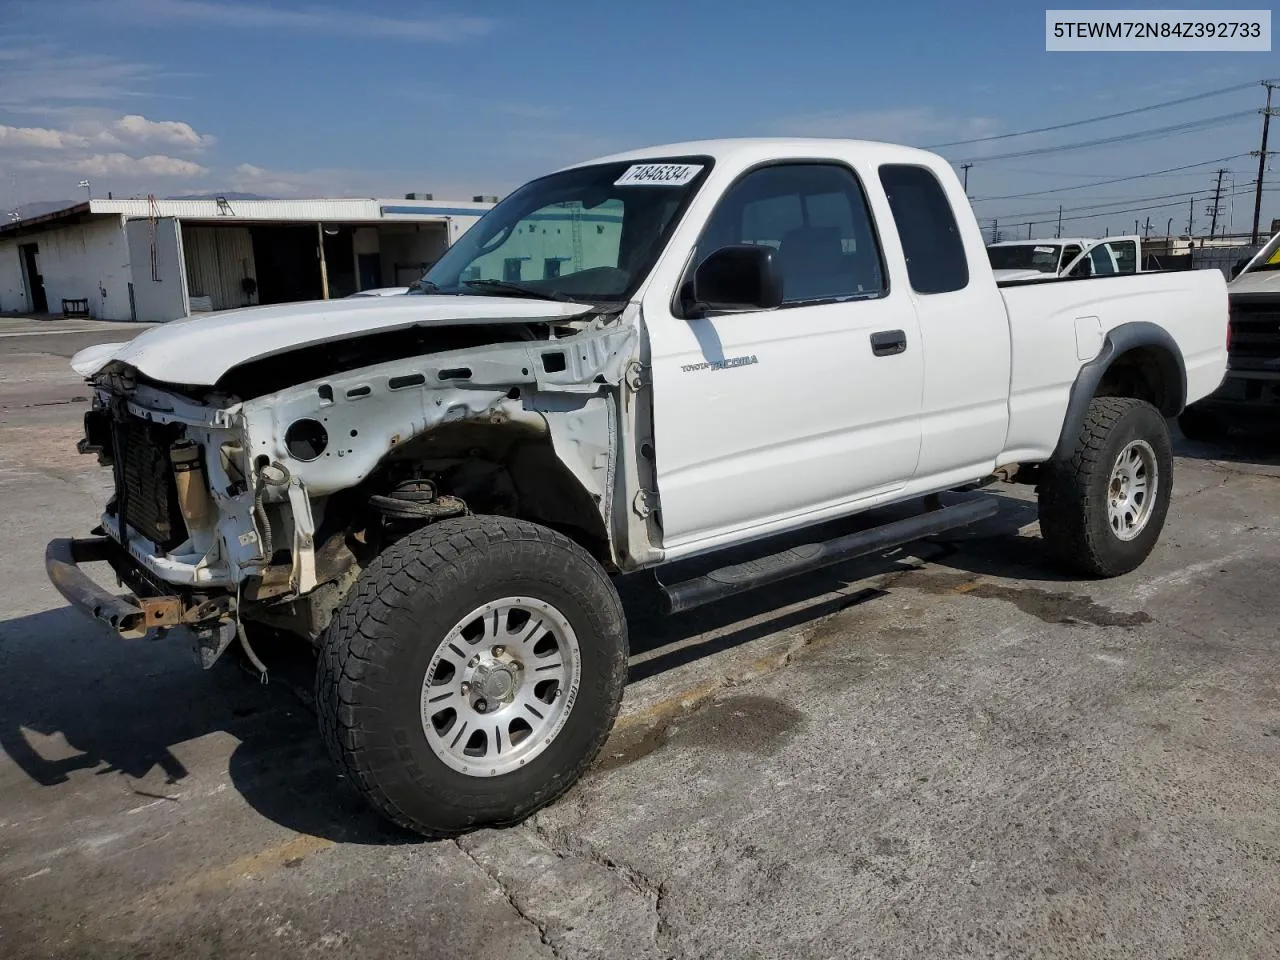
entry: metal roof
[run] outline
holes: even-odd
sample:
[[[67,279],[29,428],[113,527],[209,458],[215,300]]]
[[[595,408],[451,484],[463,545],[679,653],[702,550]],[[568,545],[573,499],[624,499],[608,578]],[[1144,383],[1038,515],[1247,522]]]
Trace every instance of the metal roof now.
[[[185,200],[103,199],[95,198],[60,210],[0,225],[0,236],[60,222],[73,222],[89,216],[122,216],[126,218],[173,217],[190,222],[297,222],[301,223],[330,222],[428,221],[461,216],[481,216],[494,205],[489,203],[368,198],[364,199],[332,198],[278,200],[227,200],[207,199]]]

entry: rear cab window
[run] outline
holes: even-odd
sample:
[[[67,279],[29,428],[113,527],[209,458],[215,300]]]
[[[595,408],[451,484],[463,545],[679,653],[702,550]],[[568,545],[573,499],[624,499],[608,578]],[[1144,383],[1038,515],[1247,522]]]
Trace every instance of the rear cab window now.
[[[879,177],[887,196],[906,260],[909,281],[913,290],[921,294],[939,294],[964,289],[969,283],[968,260],[956,218],[944,190],[932,171],[920,166],[901,164],[889,164],[879,167]]]

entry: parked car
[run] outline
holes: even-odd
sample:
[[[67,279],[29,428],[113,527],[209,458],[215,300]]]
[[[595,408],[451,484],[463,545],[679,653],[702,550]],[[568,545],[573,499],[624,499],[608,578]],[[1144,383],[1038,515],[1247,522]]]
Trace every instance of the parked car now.
[[[1228,286],[1230,302],[1230,326],[1229,367],[1221,386],[1209,396],[1190,405],[1177,420],[1182,431],[1189,439],[1212,442],[1223,440],[1232,427],[1280,427],[1280,234],[1277,234],[1238,270]]]
[[[1136,273],[1142,270],[1141,236],[1132,235],[1100,239],[1081,238],[1054,240],[1003,241],[987,245],[988,258],[997,281],[1041,280],[1054,277],[1080,277]]]
[[[92,536],[49,544],[48,575],[68,601],[124,636],[188,626],[206,666],[235,641],[254,658],[250,626],[267,623],[311,639],[318,649],[316,696],[321,732],[340,771],[388,820],[433,837],[519,820],[564,793],[598,754],[618,713],[628,663],[627,623],[612,578],[621,573],[660,568],[663,605],[670,614],[992,516],[999,499],[958,490],[1000,473],[1037,486],[1042,536],[1051,555],[1077,575],[1111,577],[1137,568],[1155,547],[1170,507],[1173,463],[1167,420],[1217,388],[1226,367],[1227,294],[1221,272],[1201,271],[998,285],[959,180],[943,158],[919,149],[854,140],[711,140],[625,152],[534,179],[498,203],[428,271],[420,295],[261,307],[148,330],[128,343],[90,347],[72,359],[94,394],[81,447],[114,471],[115,493]],[[678,561],[717,553],[887,504],[910,504],[908,514],[861,531],[692,575]],[[558,275],[522,282],[506,274],[507,245],[550,217],[583,217],[582,228],[547,233],[543,255],[562,264]],[[132,593],[118,597],[91,582],[79,563],[107,561]]]

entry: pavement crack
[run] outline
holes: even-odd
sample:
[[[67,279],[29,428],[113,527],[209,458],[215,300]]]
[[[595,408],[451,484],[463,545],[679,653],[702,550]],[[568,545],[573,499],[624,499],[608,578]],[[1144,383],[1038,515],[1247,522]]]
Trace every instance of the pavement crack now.
[[[1201,461],[1212,470],[1224,475],[1222,483],[1226,483],[1230,478],[1238,476],[1252,479],[1273,480],[1280,480],[1280,476],[1264,472],[1259,472],[1255,467],[1260,466],[1274,466],[1274,463],[1264,462],[1253,464],[1255,469],[1247,469],[1234,465],[1231,461],[1213,460]]]
[[[518,917],[534,928],[538,934],[540,941],[551,953],[555,959],[564,956],[550,936],[547,924],[530,913],[519,901],[515,893],[502,879],[496,871],[491,870],[464,845],[460,837],[453,841],[458,850],[487,877]]]
[[[666,882],[649,876],[638,868],[608,855],[568,830],[548,827],[535,817],[529,823],[538,839],[558,858],[580,860],[600,867],[620,877],[627,886],[648,903],[654,918],[652,940],[666,958],[675,958],[683,956],[677,945],[668,914],[668,892]]]
[[[88,396],[77,395],[70,398],[48,401],[41,401],[23,405],[18,409],[30,409],[57,406],[62,406],[77,403],[88,402],[89,398]]]

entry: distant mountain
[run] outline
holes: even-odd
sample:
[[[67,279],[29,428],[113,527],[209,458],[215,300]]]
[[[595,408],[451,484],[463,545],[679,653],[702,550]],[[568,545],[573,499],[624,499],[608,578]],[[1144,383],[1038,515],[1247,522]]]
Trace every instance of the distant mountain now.
[[[13,212],[18,213],[21,220],[39,216],[76,205],[78,201],[68,200],[60,200],[58,201],[36,201],[23,204],[16,207]]]
[[[209,200],[221,197],[229,201],[234,200],[269,200],[278,198],[269,197],[250,193],[232,192],[220,193],[216,191],[207,193],[176,196],[164,198],[171,200]]]

